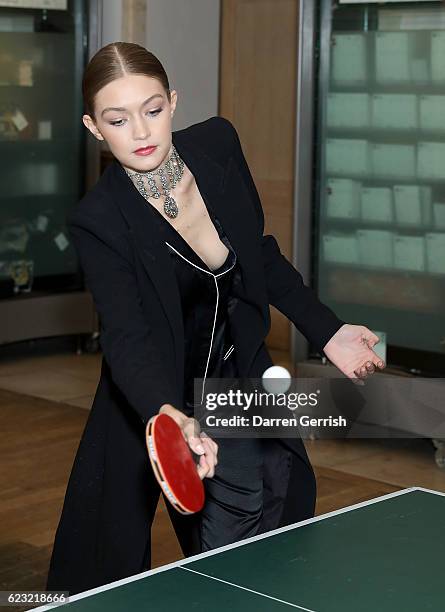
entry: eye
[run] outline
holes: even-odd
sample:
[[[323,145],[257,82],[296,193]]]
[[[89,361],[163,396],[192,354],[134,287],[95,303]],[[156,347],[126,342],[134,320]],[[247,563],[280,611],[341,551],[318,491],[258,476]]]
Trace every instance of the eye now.
[[[150,116],[156,116],[164,109],[160,108],[152,111],[148,111],[147,115],[148,114]]]
[[[149,111],[145,114],[151,117],[155,117],[162,112],[163,108],[159,108],[152,111]],[[122,119],[114,121],[109,121],[110,125],[119,127],[124,125],[124,124],[126,120]]]

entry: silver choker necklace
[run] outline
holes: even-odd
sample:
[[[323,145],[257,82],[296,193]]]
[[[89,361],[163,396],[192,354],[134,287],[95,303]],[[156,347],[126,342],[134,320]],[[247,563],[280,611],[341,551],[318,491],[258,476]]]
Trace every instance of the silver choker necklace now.
[[[138,172],[130,172],[125,168],[127,174],[133,182],[143,197],[148,201],[150,196],[157,200],[161,197],[161,193],[158,188],[155,177],[158,175],[160,180],[162,193],[165,197],[164,206],[164,211],[167,216],[171,218],[176,218],[180,212],[176,201],[171,194],[171,191],[177,184],[182,177],[184,172],[184,162],[181,158],[172,144],[172,152],[168,159],[161,167],[154,171]],[[147,181],[148,187],[151,193],[147,193],[147,188],[144,182],[144,177]]]

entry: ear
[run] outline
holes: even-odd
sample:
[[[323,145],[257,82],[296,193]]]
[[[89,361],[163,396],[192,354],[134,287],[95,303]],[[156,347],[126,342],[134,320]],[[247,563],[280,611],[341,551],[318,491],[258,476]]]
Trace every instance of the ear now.
[[[82,120],[86,128],[92,133],[95,138],[103,142],[104,138],[98,129],[93,119],[89,115],[85,114],[84,114],[82,118]]]
[[[171,110],[170,108],[171,117],[173,117],[176,107],[178,98],[177,91],[175,90],[171,90],[170,95],[170,102]]]

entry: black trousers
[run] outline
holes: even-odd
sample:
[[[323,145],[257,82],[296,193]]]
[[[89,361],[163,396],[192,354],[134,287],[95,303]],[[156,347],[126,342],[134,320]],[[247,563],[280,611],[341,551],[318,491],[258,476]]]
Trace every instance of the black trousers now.
[[[205,479],[206,501],[202,511],[194,515],[180,515],[166,502],[170,517],[183,552],[185,556],[197,554],[309,518],[314,516],[316,497],[316,481],[312,468],[300,457],[286,448],[278,439],[241,438],[221,438],[215,441],[219,444],[218,459],[214,477]]]
[[[313,470],[309,463],[288,448],[278,439],[221,437],[214,440],[219,444],[218,461],[214,477],[204,479],[206,498],[204,509],[195,515],[182,515],[166,504],[177,536],[185,556],[201,553],[280,527],[314,516],[316,497],[316,482]],[[216,377],[233,380],[234,388],[240,383],[233,352],[230,357],[220,363]],[[190,416],[194,416],[191,397],[186,403],[186,411]]]

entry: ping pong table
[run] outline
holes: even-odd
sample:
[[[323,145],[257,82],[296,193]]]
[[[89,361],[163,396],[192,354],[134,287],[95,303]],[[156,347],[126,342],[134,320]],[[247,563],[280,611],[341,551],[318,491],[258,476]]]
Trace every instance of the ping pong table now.
[[[277,612],[292,609],[314,612],[368,612],[445,610],[445,576],[443,568],[445,548],[445,494],[420,487],[412,487],[360,503],[173,563],[72,596],[62,607],[69,612],[166,611],[171,612],[189,610]],[[56,606],[40,606],[35,611],[51,610]]]

